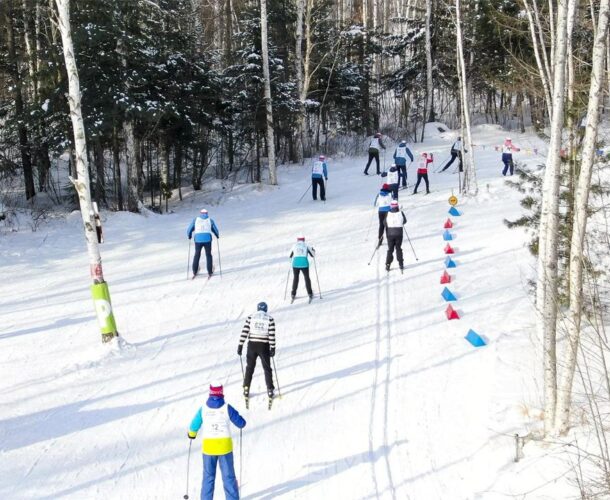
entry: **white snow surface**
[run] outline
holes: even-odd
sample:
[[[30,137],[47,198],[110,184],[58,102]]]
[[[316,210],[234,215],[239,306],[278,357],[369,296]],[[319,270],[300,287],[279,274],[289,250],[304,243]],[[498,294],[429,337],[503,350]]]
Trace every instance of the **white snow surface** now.
[[[550,450],[533,449],[521,463],[514,464],[514,433],[527,433],[538,420],[541,392],[536,377],[537,352],[533,338],[534,313],[526,282],[533,274],[534,261],[526,247],[529,236],[502,223],[520,216],[519,193],[504,184],[498,146],[506,133],[495,127],[481,126],[474,133],[480,196],[459,202],[463,216],[453,218],[457,268],[449,270],[461,320],[447,321],[439,281],[444,268],[443,224],[448,216],[448,198],[457,185],[457,173],[430,174],[432,195],[401,193],[400,199],[409,220],[406,227],[419,261],[404,240],[405,272],[383,270],[386,247],[381,247],[368,267],[378,222],[372,204],[382,180],[376,176],[363,177],[364,157],[329,160],[328,202],[313,202],[309,193],[296,203],[309,184],[309,166],[282,167],[279,187],[240,185],[230,192],[192,193],[168,215],[105,213],[103,258],[118,327],[127,344],[123,349],[102,346],[88,287],[88,266],[79,214],[52,221],[35,231],[0,235],[0,317],[0,498],[171,499],[185,494],[189,422],[206,399],[209,382],[223,381],[227,399],[247,420],[242,443],[234,432],[236,469],[244,499],[501,499],[528,493],[527,498],[568,498],[573,491],[560,476],[569,467]],[[268,412],[261,366],[255,372],[250,410],[245,410],[241,394],[241,370],[236,350],[243,321],[263,299],[277,322],[277,366],[282,396]],[[222,275],[187,281],[187,225],[203,205],[219,225]],[[315,247],[322,297],[308,305],[302,282],[294,305],[283,299],[289,265],[288,252],[299,232]],[[514,136],[522,150],[515,159],[533,164],[542,163],[544,144],[533,134]],[[435,153],[435,169],[447,155],[457,131],[446,131],[414,149]],[[198,499],[202,472],[199,438],[191,456],[190,497]],[[470,327],[486,338],[490,345],[476,350],[463,339]],[[413,183],[416,167],[409,167],[409,184]],[[218,476],[216,497],[224,497]]]

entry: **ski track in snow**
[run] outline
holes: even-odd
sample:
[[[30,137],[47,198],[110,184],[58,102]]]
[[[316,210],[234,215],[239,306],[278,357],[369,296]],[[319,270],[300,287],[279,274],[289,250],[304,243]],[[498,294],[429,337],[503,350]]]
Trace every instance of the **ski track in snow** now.
[[[499,178],[500,154],[488,146],[500,143],[504,134],[495,127],[480,127],[476,132],[477,155],[480,196],[459,204],[464,216],[454,218],[458,268],[450,270],[462,320],[446,321],[438,280],[443,269],[442,225],[447,216],[447,199],[458,180],[456,175],[430,173],[432,194],[412,196],[410,189],[399,192],[408,220],[406,228],[420,259],[416,263],[407,238],[402,242],[406,269],[402,275],[395,259],[388,274],[384,269],[386,246],[381,247],[371,265],[367,265],[378,220],[371,204],[381,182],[377,176],[362,177],[363,158],[331,159],[327,203],[296,202],[309,182],[308,166],[280,168],[280,187],[239,186],[219,198],[216,193],[188,193],[176,212],[164,215],[106,214],[103,256],[119,329],[128,344],[122,352],[101,347],[84,274],[87,264],[78,217],[71,216],[37,232],[0,236],[0,254],[10,278],[0,283],[0,349],[7,354],[0,370],[0,498],[101,498],[105,499],[176,498],[184,494],[188,424],[212,382],[223,382],[228,401],[248,419],[241,444],[235,432],[236,472],[240,477],[239,446],[243,445],[242,499],[325,499],[496,500],[519,491],[511,480],[512,440],[497,437],[524,426],[524,418],[514,408],[537,404],[530,336],[532,311],[522,276],[531,275],[531,260],[524,246],[529,237],[505,228],[502,219],[520,216],[519,195]],[[241,392],[242,376],[236,350],[243,321],[265,299],[277,323],[278,353],[276,360],[282,397],[267,411],[263,373],[259,365],[253,379],[250,411],[245,409]],[[191,280],[185,278],[185,228],[201,206],[207,206],[220,228],[223,273]],[[299,232],[316,248],[322,300],[315,272],[311,273],[316,299],[308,305],[301,281],[294,305],[284,300],[289,249]],[[450,131],[443,137],[433,133],[424,147],[415,144],[415,152],[427,151],[444,158],[456,134]],[[199,439],[191,455],[190,498],[197,498],[201,479]],[[476,351],[462,339],[470,327],[489,337],[490,346]],[[516,157],[534,164],[539,158]],[[417,168],[409,167],[411,185]],[[218,478],[216,496],[224,495]]]

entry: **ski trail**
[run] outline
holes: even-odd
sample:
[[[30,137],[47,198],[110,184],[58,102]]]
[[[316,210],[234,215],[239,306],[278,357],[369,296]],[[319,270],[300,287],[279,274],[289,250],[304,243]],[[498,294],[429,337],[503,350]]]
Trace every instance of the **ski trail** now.
[[[372,465],[373,481],[376,498],[390,498],[395,499],[396,495],[389,454],[391,449],[388,436],[391,347],[391,322],[393,318],[391,299],[391,279],[389,273],[382,277],[379,265],[383,264],[382,253],[379,251],[377,258],[377,267],[376,271],[377,283],[376,291],[377,297],[377,314],[375,348],[375,367],[371,398],[371,408],[369,422],[369,456]]]

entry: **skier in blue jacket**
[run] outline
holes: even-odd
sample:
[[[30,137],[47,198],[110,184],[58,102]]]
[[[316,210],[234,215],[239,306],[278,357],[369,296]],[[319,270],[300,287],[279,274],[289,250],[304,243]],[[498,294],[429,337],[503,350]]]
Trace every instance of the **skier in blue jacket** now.
[[[199,272],[199,263],[202,249],[205,249],[208,276],[211,277],[213,273],[213,259],[211,251],[212,243],[212,233],[219,239],[219,232],[214,220],[210,218],[207,209],[202,209],[199,216],[192,221],[187,230],[187,235],[190,240],[194,232],[195,249],[195,253],[192,264],[193,280]]]
[[[414,159],[412,152],[407,146],[406,141],[401,141],[395,151],[393,156],[395,161],[395,164],[398,168],[401,180],[401,184],[403,188],[407,188],[407,156],[413,163]]]
[[[374,202],[374,206],[378,208],[379,223],[378,240],[378,246],[382,245],[384,230],[385,232],[385,223],[390,207],[392,200],[391,190],[388,184],[383,184],[383,185],[380,191],[377,195]]]
[[[313,200],[317,200],[317,190],[318,184],[320,187],[320,197],[322,201],[325,201],[326,192],[325,191],[325,183],[323,179],[327,181],[328,179],[327,165],[325,161],[325,156],[320,154],[318,161],[314,162],[312,169],[312,190]]]
[[[217,465],[220,463],[220,467],[226,499],[231,500],[239,500],[239,490],[234,466],[233,449],[233,443],[231,435],[231,423],[240,429],[246,426],[246,421],[231,405],[225,404],[222,384],[211,384],[209,397],[205,405],[199,408],[191,422],[188,433],[189,439],[195,439],[200,429],[202,429],[203,476],[201,494],[201,500],[213,500]]]

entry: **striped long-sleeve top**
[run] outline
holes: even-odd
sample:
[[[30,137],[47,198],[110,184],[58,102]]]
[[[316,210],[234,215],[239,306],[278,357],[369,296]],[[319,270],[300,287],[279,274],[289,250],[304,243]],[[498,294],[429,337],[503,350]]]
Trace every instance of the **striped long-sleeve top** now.
[[[239,343],[240,346],[244,344],[247,340],[250,342],[259,342],[269,344],[271,348],[275,348],[275,322],[273,318],[264,311],[258,311],[247,318],[242,330]]]

